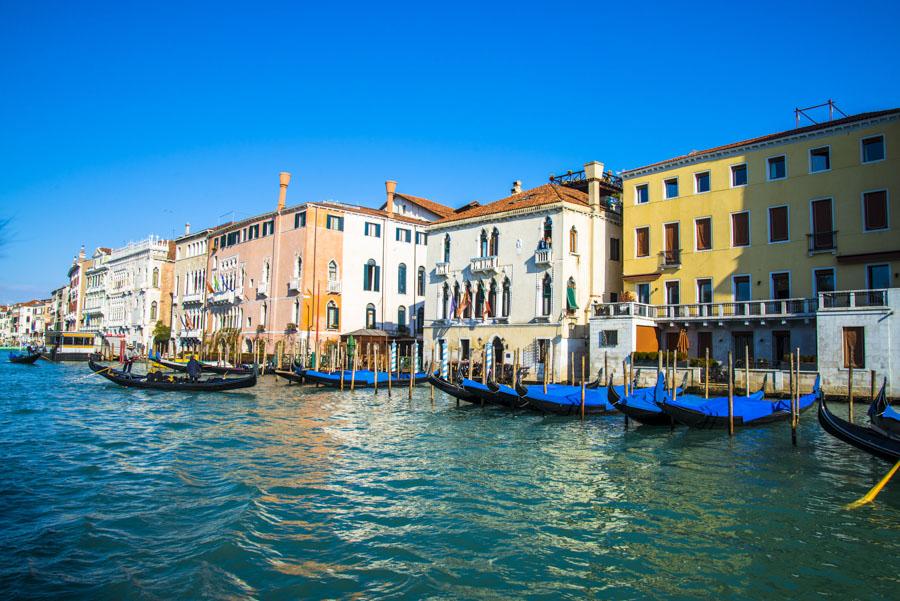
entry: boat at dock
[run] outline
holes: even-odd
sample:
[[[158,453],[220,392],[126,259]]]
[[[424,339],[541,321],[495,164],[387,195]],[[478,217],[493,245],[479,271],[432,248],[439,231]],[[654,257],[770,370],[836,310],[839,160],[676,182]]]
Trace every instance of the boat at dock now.
[[[438,389],[461,401],[472,403],[479,403],[479,398],[475,395],[462,387],[442,378],[437,374],[428,374],[428,382]]]
[[[888,434],[872,427],[855,424],[834,415],[828,408],[823,394],[819,397],[818,418],[820,424],[826,432],[851,445],[870,454],[890,462],[900,461],[900,438]],[[884,386],[878,396],[881,397],[884,392]]]
[[[354,387],[374,387],[377,373],[377,385],[387,387],[389,376],[387,372],[377,372],[369,370],[355,370],[355,376],[352,370],[343,370],[343,384],[345,388],[350,387],[352,381]],[[309,369],[305,371],[304,377],[306,382],[331,387],[341,387],[341,371],[327,372]],[[391,386],[410,386],[410,374],[391,375]],[[417,386],[427,382],[429,375],[425,372],[417,372],[413,385]]]
[[[185,377],[167,376],[159,372],[154,372],[146,374],[134,374],[99,364],[90,359],[89,366],[93,372],[123,387],[170,391],[209,392],[217,392],[247,388],[255,386],[257,382],[257,373],[255,369],[250,375],[232,378],[216,377],[195,380]]]
[[[609,402],[620,412],[636,422],[647,425],[670,426],[674,424],[674,418],[662,410],[656,399],[661,399],[666,389],[665,378],[662,372],[658,372],[657,382],[654,387],[636,389],[623,397],[615,386],[608,391]],[[676,395],[681,394],[684,384],[676,391]]]
[[[877,431],[893,438],[900,439],[900,412],[893,408],[886,396],[886,387],[887,381],[886,378],[877,396],[871,404],[867,412],[870,420],[871,427]]]
[[[17,364],[33,364],[42,356],[41,352],[33,351],[35,352],[27,352],[23,353],[17,352],[10,352],[9,357],[9,362]]]

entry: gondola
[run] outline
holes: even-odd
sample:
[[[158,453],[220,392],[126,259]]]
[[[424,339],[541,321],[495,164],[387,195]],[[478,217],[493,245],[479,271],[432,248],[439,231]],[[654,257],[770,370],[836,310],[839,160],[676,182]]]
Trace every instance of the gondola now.
[[[40,352],[32,353],[23,353],[11,352],[9,355],[9,362],[17,364],[34,364],[42,356]]]
[[[290,383],[296,383],[301,384],[305,382],[305,370],[298,370],[292,371],[275,369],[273,372],[276,376],[286,380]]]
[[[665,390],[665,379],[661,371],[659,372],[656,384],[653,388],[642,388],[633,390],[629,395],[622,397],[616,387],[610,388],[608,392],[609,402],[619,411],[634,421],[647,425],[670,426],[674,424],[674,419],[660,408],[655,399],[660,398]],[[680,394],[682,389],[678,389],[675,394]]]
[[[475,403],[479,402],[478,397],[461,387],[440,377],[438,374],[428,374],[428,382],[438,389],[462,401],[470,403]]]
[[[491,389],[487,385],[472,379],[464,378],[460,384],[462,388],[474,396],[477,400],[476,402],[491,404],[502,405],[501,400],[499,396],[499,392]]]
[[[200,362],[202,372],[224,375],[248,375],[253,373],[253,368],[244,366],[232,366],[234,367],[214,365]],[[157,356],[158,357],[151,357],[152,361],[166,368],[180,372],[187,372],[187,363],[176,362],[165,360]]]
[[[520,396],[514,387],[507,385],[489,381],[485,384],[495,396],[495,404],[514,409],[522,408],[527,406],[527,401]]]
[[[886,383],[886,378],[875,400],[870,405],[868,413],[872,429],[895,439],[900,439],[900,412],[893,408],[886,396]]]
[[[581,387],[561,384],[548,385],[545,393],[543,385],[517,386],[516,390],[525,402],[528,408],[545,413],[552,413],[562,415],[581,415]],[[589,389],[586,384],[584,394],[584,414],[599,415],[614,413],[615,409],[608,399],[608,386],[597,386]],[[624,393],[624,386],[619,386],[618,391],[620,395]]]
[[[680,423],[695,428],[706,429],[729,428],[728,397],[715,397],[707,398],[697,395],[685,395],[672,397],[667,390],[657,402],[662,410]],[[733,422],[735,427],[747,427],[787,420],[791,415],[790,399],[781,399],[772,401],[765,399],[763,389],[748,396],[733,396]],[[812,391],[799,397],[799,412],[803,412],[812,406],[821,393],[819,376],[817,376]]]
[[[349,388],[352,380],[354,388],[359,387],[364,388],[375,386],[375,372],[370,370],[356,370],[354,375],[351,370],[343,370],[343,388]],[[304,377],[307,382],[329,387],[341,387],[341,371],[325,372],[310,369],[305,371]],[[395,373],[391,379],[392,386],[409,386],[411,377],[407,374],[402,374],[398,377]],[[378,385],[386,387],[388,383],[388,373],[379,371],[377,375]],[[428,374],[424,372],[418,372],[415,376],[414,386],[426,383]]]
[[[102,366],[89,359],[89,366],[92,371],[121,386],[133,388],[171,391],[218,392],[253,387],[257,382],[257,374],[255,370],[249,375],[233,378],[215,377],[193,381],[184,377],[166,377],[158,372],[146,375],[125,373],[110,366]]]
[[[872,428],[851,423],[836,416],[829,411],[823,395],[819,396],[818,419],[823,428],[830,434],[847,443],[882,459],[892,462],[900,461],[900,440],[886,435]]]

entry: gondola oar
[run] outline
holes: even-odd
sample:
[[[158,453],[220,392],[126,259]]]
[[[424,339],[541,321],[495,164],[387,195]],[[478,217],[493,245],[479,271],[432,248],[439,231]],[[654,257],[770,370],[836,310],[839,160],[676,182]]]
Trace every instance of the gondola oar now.
[[[898,461],[884,477],[865,495],[861,498],[845,506],[845,509],[849,510],[857,508],[872,502],[894,475],[900,468],[900,461]]]

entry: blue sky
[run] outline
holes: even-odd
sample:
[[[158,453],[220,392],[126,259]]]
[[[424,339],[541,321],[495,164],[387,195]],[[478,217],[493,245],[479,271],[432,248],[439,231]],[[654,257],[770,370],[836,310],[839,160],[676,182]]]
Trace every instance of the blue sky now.
[[[516,178],[533,187],[548,176],[596,159],[619,171],[685,152],[793,127],[793,108],[834,98],[848,114],[900,106],[900,44],[897,33],[900,11],[896,2],[728,3],[407,3],[209,3],[53,2],[0,0],[0,218],[12,218],[0,252],[0,303],[44,297],[62,281],[77,247],[116,246],[152,233],[169,237],[189,221],[196,227],[217,224],[224,213],[251,214],[271,210],[277,200],[277,172],[292,171],[289,204],[326,199],[374,205],[383,200],[385,178],[399,181],[398,189],[450,204],[501,198]]]

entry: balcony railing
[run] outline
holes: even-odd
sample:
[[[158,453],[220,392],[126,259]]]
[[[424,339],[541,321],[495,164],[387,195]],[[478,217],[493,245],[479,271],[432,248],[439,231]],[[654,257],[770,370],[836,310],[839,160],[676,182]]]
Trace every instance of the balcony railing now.
[[[837,231],[824,231],[820,232],[815,232],[807,235],[808,241],[808,249],[810,253],[835,251],[837,249],[836,238]]]
[[[497,272],[498,264],[498,256],[489,256],[487,257],[476,257],[471,259],[470,264],[470,270],[476,273],[480,272],[487,273]]]
[[[593,317],[624,317],[633,316],[653,319],[698,320],[743,319],[751,318],[758,319],[769,317],[778,318],[814,316],[819,306],[819,300],[812,298],[800,299],[773,299],[732,302],[662,305],[651,305],[633,302],[611,303],[599,303],[593,305]]]
[[[819,294],[819,309],[823,310],[848,309],[854,308],[873,309],[882,309],[888,307],[888,297],[887,290],[881,289],[874,290],[857,290],[834,292],[823,292]]]
[[[268,282],[258,284],[256,290],[257,296],[268,296],[269,292],[269,286]]]
[[[327,280],[327,292],[331,294],[341,294],[342,290],[342,281],[338,280]]]
[[[202,331],[198,328],[193,329],[184,329],[179,332],[178,337],[182,339],[191,338],[198,339],[202,338]]]
[[[547,265],[551,264],[552,260],[552,248],[544,248],[542,249],[537,249],[535,252],[535,264],[540,265]]]
[[[287,289],[300,292],[300,277],[296,277],[289,280]]]
[[[440,262],[435,264],[435,272],[437,276],[444,277],[448,276],[450,272],[450,266],[449,262]]]
[[[680,249],[671,249],[662,251],[659,253],[660,259],[660,263],[663,268],[669,268],[681,266]]]
[[[194,293],[186,294],[182,295],[181,300],[182,304],[197,304],[202,302],[203,297],[201,292],[196,292]]]
[[[207,299],[210,304],[227,304],[236,302],[240,302],[243,292],[242,288],[234,290],[216,292]]]

